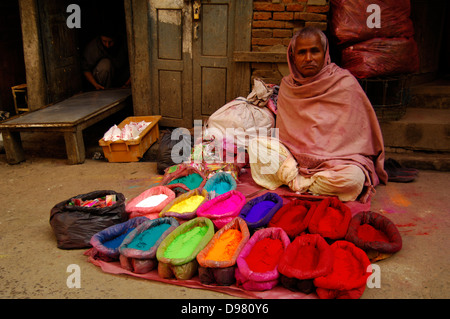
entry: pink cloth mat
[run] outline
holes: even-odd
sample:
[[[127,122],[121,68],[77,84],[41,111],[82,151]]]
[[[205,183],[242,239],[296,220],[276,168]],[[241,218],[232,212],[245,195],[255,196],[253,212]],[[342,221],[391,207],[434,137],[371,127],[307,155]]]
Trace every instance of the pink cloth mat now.
[[[123,274],[154,281],[197,289],[205,289],[243,298],[264,299],[317,299],[318,297],[315,293],[309,294],[291,291],[283,287],[280,283],[271,290],[263,291],[249,291],[238,287],[234,284],[229,286],[205,285],[200,282],[198,275],[189,280],[164,279],[159,276],[156,269],[145,274],[137,274],[122,268],[119,262],[107,262],[96,259],[90,256],[90,250],[86,250],[85,255],[89,256],[88,261],[101,268],[103,272],[113,274]],[[284,204],[294,199],[319,200],[327,197],[323,196],[316,196],[305,194],[298,194],[291,191],[287,186],[283,186],[273,191],[267,190],[256,184],[253,180],[249,168],[245,173],[240,175],[236,190],[241,192],[246,197],[247,201],[268,192],[275,192],[283,198]],[[357,202],[349,202],[345,203],[351,210],[352,216],[361,211],[365,211],[370,209],[370,200],[364,204]]]
[[[148,280],[158,281],[159,282],[198,289],[205,289],[227,294],[230,295],[243,298],[256,299],[316,299],[319,297],[314,293],[308,295],[300,292],[293,292],[281,286],[281,284],[270,290],[264,291],[249,291],[239,288],[235,284],[228,286],[205,285],[200,282],[198,275],[189,280],[164,279],[159,276],[156,269],[144,274],[137,274],[126,270],[121,267],[119,262],[106,262],[89,257],[88,261],[101,268],[103,272],[113,274],[124,274]],[[88,254],[88,250],[85,254]]]

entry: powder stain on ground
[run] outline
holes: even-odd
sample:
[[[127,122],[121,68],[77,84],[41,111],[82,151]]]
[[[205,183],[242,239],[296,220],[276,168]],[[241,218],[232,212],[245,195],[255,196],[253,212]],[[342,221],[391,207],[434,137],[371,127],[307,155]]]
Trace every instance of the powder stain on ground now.
[[[205,198],[203,196],[197,195],[193,195],[188,198],[177,203],[172,206],[168,211],[172,212],[181,213],[191,212],[195,211]]]
[[[171,259],[185,258],[191,255],[192,253],[208,231],[208,226],[196,226],[188,231],[179,235],[169,244],[164,253],[164,257]]]
[[[161,236],[171,225],[167,223],[163,223],[149,228],[139,234],[128,244],[128,248],[136,249],[145,251],[151,249],[153,246]]]
[[[389,194],[390,199],[395,205],[403,207],[407,207],[411,205],[411,202],[396,189],[395,186],[391,186],[392,188],[391,192]]]
[[[242,239],[242,234],[239,230],[235,229],[229,229],[222,234],[209,251],[206,256],[206,260],[221,261],[226,261],[231,260]]]

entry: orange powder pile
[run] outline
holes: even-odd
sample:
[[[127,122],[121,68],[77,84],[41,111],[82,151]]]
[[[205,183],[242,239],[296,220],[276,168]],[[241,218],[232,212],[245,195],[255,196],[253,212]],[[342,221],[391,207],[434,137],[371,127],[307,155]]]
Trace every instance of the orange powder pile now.
[[[225,231],[214,244],[207,254],[205,259],[216,261],[224,261],[231,260],[233,255],[238,247],[242,239],[242,233],[238,230],[234,229],[230,229]]]

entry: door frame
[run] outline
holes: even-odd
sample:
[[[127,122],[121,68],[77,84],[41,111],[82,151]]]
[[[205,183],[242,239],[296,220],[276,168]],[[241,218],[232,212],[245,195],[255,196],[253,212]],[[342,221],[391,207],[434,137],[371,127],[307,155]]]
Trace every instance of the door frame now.
[[[156,115],[153,107],[152,98],[151,49],[150,45],[153,34],[151,27],[150,2],[155,0],[124,0],[124,4],[127,28],[127,33],[129,53],[132,84],[133,107],[135,115]],[[253,1],[247,1],[235,0],[234,43],[234,52],[239,51],[251,51],[251,28],[253,9]],[[234,64],[233,71],[232,95],[236,97],[241,96],[247,96],[250,91],[251,86],[250,81],[251,76],[250,71],[250,63],[246,62],[233,61]],[[160,122],[161,126],[175,127],[179,126],[180,122],[177,123],[169,119],[162,118]],[[193,128],[193,111],[191,116],[185,114],[186,120],[181,123],[185,128]],[[189,0],[184,0],[185,5],[192,2]],[[189,9],[189,14],[192,14],[191,9]],[[190,36],[192,40],[192,32]]]

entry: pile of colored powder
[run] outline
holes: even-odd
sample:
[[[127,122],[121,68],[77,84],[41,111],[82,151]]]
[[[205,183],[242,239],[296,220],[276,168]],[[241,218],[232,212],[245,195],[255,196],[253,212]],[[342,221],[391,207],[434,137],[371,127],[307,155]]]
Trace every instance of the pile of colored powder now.
[[[278,221],[277,226],[282,228],[285,229],[289,229],[293,227],[291,226],[298,224],[302,222],[307,214],[308,210],[305,206],[301,205],[296,205],[291,207],[292,208],[287,211],[285,211]]]
[[[232,195],[224,200],[215,202],[214,205],[210,206],[208,210],[206,211],[213,213],[215,215],[232,211],[235,211],[237,207],[241,204],[241,199],[240,197],[236,195]]]
[[[172,212],[181,213],[191,212],[195,211],[202,202],[204,199],[204,197],[200,195],[193,195],[188,198],[177,203],[172,206],[168,211]]]
[[[314,243],[308,243],[300,247],[293,261],[292,266],[297,269],[300,269],[306,271],[310,271],[316,269],[319,261],[319,251]]]
[[[378,230],[369,224],[363,224],[358,227],[357,232],[357,236],[361,239],[365,241],[372,241],[389,242],[389,238],[382,231]]]
[[[161,236],[171,225],[167,223],[163,223],[149,228],[139,234],[128,244],[128,248],[136,249],[141,250],[147,250],[151,249],[156,242]]]
[[[139,202],[136,206],[137,207],[154,207],[158,205],[168,198],[168,195],[164,194],[157,194],[159,195],[154,195],[150,196]]]
[[[208,191],[214,191],[218,194],[223,194],[231,190],[231,186],[228,182],[220,180],[212,185],[214,186]]]
[[[327,207],[325,213],[318,223],[318,228],[323,232],[331,232],[335,231],[336,227],[336,225],[339,225],[342,221],[344,216],[339,210],[332,207]]]
[[[363,267],[354,256],[351,252],[345,249],[341,248],[334,250],[334,258],[333,269],[332,273],[328,274],[327,277],[330,281],[335,282],[339,282],[354,281],[358,279],[362,274],[366,272],[366,269],[363,269]]]
[[[191,255],[197,246],[201,241],[208,230],[208,226],[196,226],[188,231],[177,236],[169,245],[164,253],[164,257],[176,259],[177,258],[185,258]]]
[[[134,228],[131,228],[127,230],[127,231],[112,239],[103,243],[104,246],[111,249],[115,249],[118,248],[125,238]]]
[[[205,259],[216,261],[224,261],[231,260],[242,239],[242,234],[239,230],[235,229],[230,229],[225,231],[214,244],[207,254]]]
[[[251,222],[256,222],[260,220],[276,205],[276,203],[272,201],[261,201],[253,206],[250,210],[245,218],[246,221]]]
[[[188,187],[188,188],[192,190],[193,189],[198,188],[203,181],[203,179],[199,174],[195,173],[188,175],[175,179],[169,183],[167,184],[169,185],[174,184],[181,183]]]
[[[279,260],[284,252],[282,242],[278,239],[265,238],[255,243],[255,244],[250,251],[249,255],[245,259],[250,270],[257,272],[264,272],[273,270],[278,264]]]

